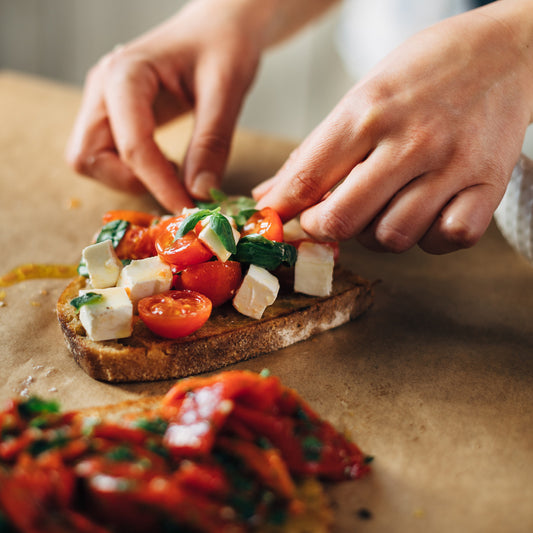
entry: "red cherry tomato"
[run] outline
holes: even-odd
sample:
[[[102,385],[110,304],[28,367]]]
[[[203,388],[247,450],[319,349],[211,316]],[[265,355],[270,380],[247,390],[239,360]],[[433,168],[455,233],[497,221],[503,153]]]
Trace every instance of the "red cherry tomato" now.
[[[199,329],[209,318],[212,308],[212,303],[206,296],[194,291],[182,290],[184,291],[171,290],[159,294],[141,299],[138,304],[139,316],[152,332],[160,336],[171,339],[175,339],[189,335]]]
[[[241,263],[234,261],[210,261],[187,267],[174,277],[174,288],[193,290],[205,295],[211,300],[213,307],[219,306],[231,299],[241,284],[242,278]]]
[[[175,236],[181,223],[185,217],[183,216],[178,216],[163,222],[158,225],[157,231],[158,235],[155,241],[155,248],[161,259],[168,263],[182,268],[207,261],[214,255],[198,238],[195,232],[191,231],[179,239],[175,240]]]
[[[104,225],[114,220],[124,220],[136,225],[143,226],[147,227],[151,225],[157,220],[157,216],[147,213],[138,211],[130,210],[110,210],[103,215],[102,220]]]
[[[265,207],[251,216],[244,226],[242,231],[242,235],[259,234],[272,241],[283,242],[283,224],[277,212],[273,209],[269,207]]]
[[[129,227],[116,248],[117,256],[121,259],[143,259],[157,255],[156,249],[154,243],[154,227],[148,227],[137,225],[130,223]]]

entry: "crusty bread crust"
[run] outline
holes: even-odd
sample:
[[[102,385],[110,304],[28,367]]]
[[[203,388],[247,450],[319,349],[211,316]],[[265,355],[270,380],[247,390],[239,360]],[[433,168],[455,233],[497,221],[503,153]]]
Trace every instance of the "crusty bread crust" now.
[[[282,290],[275,303],[266,310],[262,319],[257,320],[241,315],[229,303],[215,309],[207,323],[199,330],[190,336],[176,340],[165,340],[150,332],[141,320],[136,320],[132,336],[125,339],[95,342],[88,338],[73,306],[69,303],[86,284],[86,278],[77,277],[66,287],[57,304],[57,313],[67,344],[77,363],[92,377],[100,381],[117,382],[152,381],[178,378],[210,371],[291,345],[319,333],[342,325],[364,313],[371,306],[373,299],[372,283],[346,270],[336,269],[332,294],[325,298],[312,297]]]

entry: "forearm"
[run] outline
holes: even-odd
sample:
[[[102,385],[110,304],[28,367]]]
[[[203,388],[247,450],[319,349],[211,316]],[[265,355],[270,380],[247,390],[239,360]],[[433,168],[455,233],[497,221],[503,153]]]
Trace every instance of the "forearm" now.
[[[530,122],[533,122],[533,0],[499,0],[477,10],[478,14],[495,22],[512,46],[512,51],[515,57],[503,59],[508,68],[512,63],[517,82],[523,85],[525,93],[529,95]],[[494,40],[487,42],[487,46],[494,46]]]
[[[317,18],[338,3],[341,0],[194,0],[184,9],[193,8],[195,4],[202,3],[208,6],[214,17],[221,18],[230,18],[241,21],[241,25],[253,34],[260,42],[261,49],[265,49],[280,42],[294,34],[308,23]]]

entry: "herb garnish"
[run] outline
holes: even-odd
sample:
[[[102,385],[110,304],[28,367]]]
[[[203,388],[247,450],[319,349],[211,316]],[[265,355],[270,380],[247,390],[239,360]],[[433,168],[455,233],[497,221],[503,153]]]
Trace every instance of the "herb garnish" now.
[[[247,210],[254,209],[256,202],[250,197],[245,196],[229,197],[222,191],[215,189],[211,189],[210,194],[213,201],[211,202],[196,202],[197,207],[201,209],[207,209],[212,210],[218,207],[223,214],[234,217],[242,211]]]
[[[70,304],[76,308],[78,312],[82,306],[85,305],[97,303],[103,299],[103,295],[98,293],[93,292],[89,292],[75,298],[70,301]]]
[[[297,251],[295,247],[288,243],[271,241],[260,235],[255,234],[245,236],[241,238],[237,245],[237,250],[233,259],[243,263],[254,264],[269,270],[274,270],[282,265],[291,266],[295,264],[297,256]]]
[[[321,455],[323,447],[323,443],[315,436],[310,435],[305,437],[302,441],[302,447],[304,456],[306,460],[316,462],[320,460]]]
[[[101,229],[96,239],[95,243],[99,243],[107,240],[111,240],[113,247],[116,248],[124,236],[130,224],[127,220],[116,219],[104,225]],[[87,265],[82,257],[78,266],[78,274],[85,277],[89,277]]]
[[[209,218],[209,223],[212,229],[218,237],[225,248],[231,253],[236,253],[236,244],[231,225],[228,219],[220,211],[218,207],[213,210],[204,209],[191,214],[181,223],[175,236],[175,240],[181,238],[196,227],[199,221]]]
[[[161,418],[156,418],[150,419],[142,418],[135,422],[134,426],[145,431],[159,435],[163,435],[166,431],[168,426],[168,422]]]
[[[106,240],[111,240],[113,247],[116,248],[125,234],[130,224],[128,221],[119,219],[117,219],[110,222],[103,226],[99,234],[96,239],[96,243],[102,242]]]
[[[18,410],[21,416],[28,419],[38,415],[54,413],[53,414],[59,413],[60,407],[58,402],[52,400],[48,401],[35,396],[31,396],[26,400],[22,402],[18,405]]]
[[[206,209],[202,209],[202,210],[192,213],[186,217],[180,225],[175,235],[175,241],[180,238],[184,236],[190,231],[194,229],[197,223],[214,213],[214,210]]]
[[[219,238],[223,245],[230,253],[234,254],[237,250],[232,228],[230,223],[226,217],[219,212],[216,212],[211,215],[210,219],[210,223],[211,227],[215,233]]]

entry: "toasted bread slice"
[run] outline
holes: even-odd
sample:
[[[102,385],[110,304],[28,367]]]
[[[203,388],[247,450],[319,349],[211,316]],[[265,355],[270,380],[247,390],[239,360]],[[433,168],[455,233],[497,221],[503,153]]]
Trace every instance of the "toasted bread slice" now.
[[[336,269],[332,294],[326,298],[313,297],[282,290],[275,303],[266,310],[262,319],[257,320],[241,315],[229,304],[216,308],[207,323],[192,335],[176,340],[165,340],[151,333],[141,320],[136,320],[132,336],[124,339],[96,342],[87,337],[74,307],[69,303],[86,285],[86,278],[78,277],[67,286],[57,303],[57,314],[69,348],[78,364],[93,378],[109,382],[153,381],[178,378],[214,370],[276,350],[306,339],[320,332],[337,327],[359,316],[371,306],[373,299],[372,283],[346,270]]]

